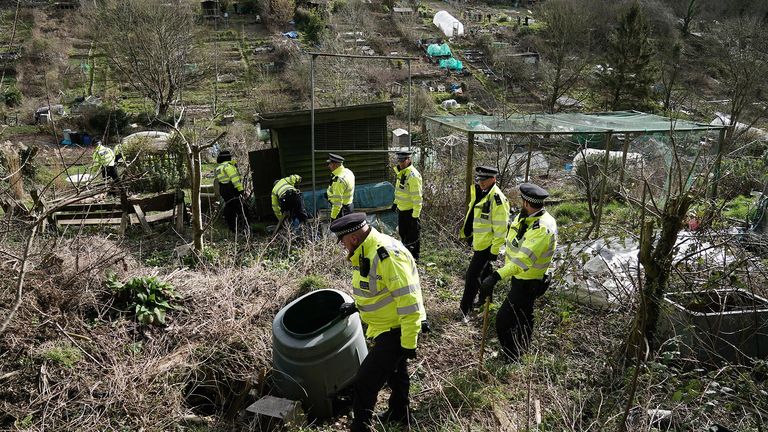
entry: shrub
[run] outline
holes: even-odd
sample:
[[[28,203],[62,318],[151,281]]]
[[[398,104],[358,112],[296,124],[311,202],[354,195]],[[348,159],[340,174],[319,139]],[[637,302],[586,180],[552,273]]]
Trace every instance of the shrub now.
[[[130,120],[127,114],[121,109],[113,109],[103,106],[89,106],[82,109],[83,126],[91,135],[99,137],[104,136],[109,137],[122,135],[129,126]]]
[[[748,157],[740,157],[742,158],[723,159],[721,169],[721,177],[718,186],[718,194],[720,198],[728,199],[728,198],[741,195],[748,195],[753,190],[762,190],[763,186],[768,180],[768,164],[764,158]]]
[[[139,139],[132,141],[123,148],[123,153],[126,160],[133,162],[126,168],[125,175],[137,178],[131,182],[132,188],[139,191],[154,192],[161,192],[171,189],[187,187],[189,183],[186,154],[183,142],[179,139],[171,138],[167,150],[158,151],[149,145],[149,140]]]
[[[603,182],[606,176],[603,172],[604,156],[599,154],[595,154],[586,156],[585,161],[575,164],[576,175],[588,196],[597,200],[601,191]],[[618,195],[621,189],[618,181],[619,173],[621,166],[621,160],[616,158],[610,158],[609,160],[607,173],[608,181],[606,192],[609,197]]]
[[[172,285],[153,276],[149,277],[133,277],[126,283],[121,283],[113,273],[107,280],[107,287],[114,292],[117,306],[134,310],[137,321],[142,324],[164,325],[166,321],[166,311],[171,310],[184,310],[179,306],[170,303],[182,298]]]
[[[20,105],[22,101],[23,96],[20,90],[16,86],[12,86],[6,88],[2,94],[2,98],[4,103],[7,107],[16,107]]]
[[[296,9],[296,23],[297,27],[303,34],[306,41],[314,45],[319,43],[325,30],[325,22],[319,13],[300,8]]]

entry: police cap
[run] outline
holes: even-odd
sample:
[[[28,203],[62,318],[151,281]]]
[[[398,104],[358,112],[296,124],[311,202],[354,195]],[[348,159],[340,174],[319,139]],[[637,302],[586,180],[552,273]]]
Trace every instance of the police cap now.
[[[329,157],[327,161],[325,162],[330,163],[343,163],[345,160],[345,158],[339,155],[331,153],[329,153]]]
[[[482,179],[488,179],[497,176],[499,172],[497,168],[486,166],[479,166],[475,168],[476,175],[477,178]]]
[[[548,192],[544,189],[537,185],[530,183],[522,183],[519,187],[521,198],[526,201],[533,204],[543,204],[545,199],[549,196]]]
[[[232,160],[232,156],[230,150],[225,149],[220,151],[217,157],[217,163],[221,163],[225,161],[230,161]]]
[[[330,229],[336,236],[339,241],[342,237],[348,234],[363,228],[367,225],[367,215],[362,212],[356,212],[344,216],[331,223]]]
[[[412,151],[397,151],[396,154],[398,161],[403,161],[412,157]]]

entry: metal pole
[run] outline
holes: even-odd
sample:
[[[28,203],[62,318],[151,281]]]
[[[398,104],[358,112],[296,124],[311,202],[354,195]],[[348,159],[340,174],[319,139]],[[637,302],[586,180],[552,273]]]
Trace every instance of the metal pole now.
[[[317,56],[314,53],[311,57],[311,107],[310,111],[311,123],[311,159],[312,181],[312,192],[313,212],[313,216],[317,215],[316,183],[315,136],[315,74],[314,76],[315,68],[315,61]]]
[[[467,161],[465,183],[466,187],[466,191],[465,206],[469,206],[471,197],[471,187],[473,187],[473,176],[474,142],[474,133],[470,132],[468,134]]]
[[[411,86],[412,86],[411,73],[411,63],[410,59],[406,60],[408,68],[408,126],[409,146],[409,150],[412,144],[411,129],[412,118],[411,117],[412,113],[411,111],[412,103],[411,99],[412,95]]]

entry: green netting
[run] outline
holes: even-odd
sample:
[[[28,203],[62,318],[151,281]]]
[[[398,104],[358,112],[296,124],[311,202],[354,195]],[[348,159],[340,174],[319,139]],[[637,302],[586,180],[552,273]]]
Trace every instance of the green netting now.
[[[582,113],[534,114],[515,115],[507,117],[497,116],[468,115],[458,116],[428,116],[427,119],[454,129],[479,134],[536,134],[540,133],[559,134],[588,133],[603,133],[608,132],[619,133],[638,132],[647,133],[675,131],[698,131],[721,130],[723,126],[705,124],[682,120],[677,120],[666,117],[634,111],[619,111],[615,112],[595,113],[586,114]]]
[[[447,69],[451,70],[460,71],[464,68],[462,62],[452,57],[452,58],[441,60],[440,59],[439,66],[442,69]]]
[[[446,56],[451,55],[451,51],[447,43],[443,43],[442,45],[438,44],[430,44],[427,48],[427,54],[430,56]]]

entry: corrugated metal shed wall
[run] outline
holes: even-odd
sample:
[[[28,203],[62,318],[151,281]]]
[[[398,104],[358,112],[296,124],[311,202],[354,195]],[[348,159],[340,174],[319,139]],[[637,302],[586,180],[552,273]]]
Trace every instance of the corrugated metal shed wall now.
[[[315,130],[316,149],[332,151],[346,158],[345,166],[355,172],[356,183],[373,183],[387,180],[389,159],[387,153],[344,153],[343,149],[387,149],[387,130],[386,117],[316,125]],[[271,132],[280,152],[280,161],[283,174],[299,174],[303,177],[302,188],[309,190],[311,186],[311,144],[307,138],[310,134],[310,126],[301,126]],[[326,165],[327,153],[316,153],[316,174],[318,187],[323,187],[329,182],[330,174]]]

